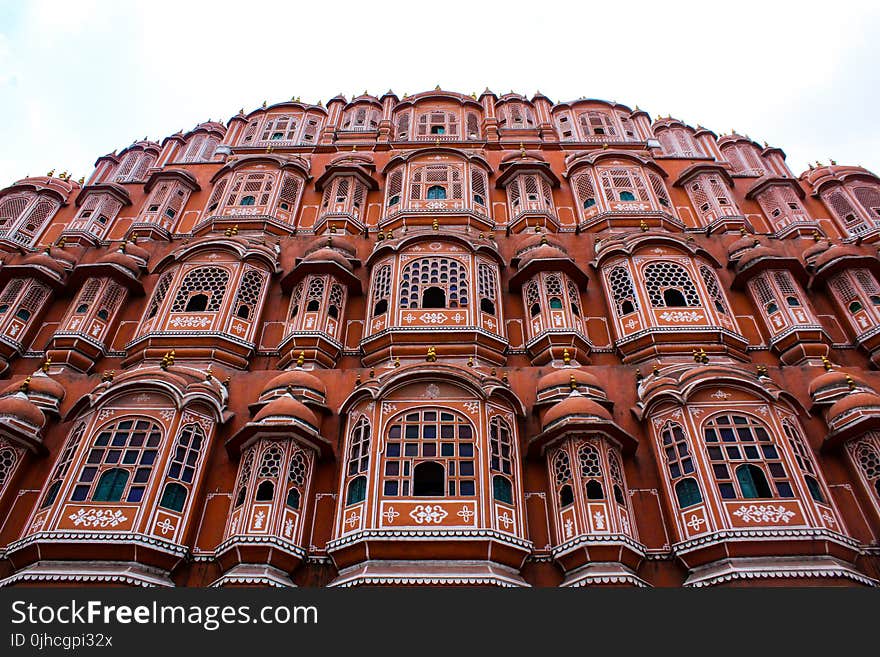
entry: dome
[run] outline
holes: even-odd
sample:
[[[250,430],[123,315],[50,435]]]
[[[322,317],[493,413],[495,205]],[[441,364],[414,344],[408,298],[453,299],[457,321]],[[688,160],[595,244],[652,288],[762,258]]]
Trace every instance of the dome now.
[[[65,275],[65,268],[57,259],[44,252],[41,252],[36,254],[29,256],[22,261],[23,265],[35,266],[48,269],[60,279]]]
[[[294,389],[301,388],[309,389],[319,393],[324,397],[326,394],[326,387],[322,381],[315,375],[303,369],[293,369],[282,373],[271,379],[264,387],[262,391],[261,396],[276,390],[280,389],[284,390],[290,387]]]
[[[546,430],[551,425],[557,421],[567,417],[595,417],[604,420],[611,421],[612,417],[608,411],[596,402],[588,398],[574,390],[570,395],[550,408],[546,413],[542,421],[542,428]]]
[[[147,250],[137,245],[133,237],[132,239],[124,243],[125,247],[125,253],[130,256],[136,259],[141,260],[145,263],[150,259],[150,252]]]
[[[775,250],[766,246],[760,245],[745,252],[738,261],[738,268],[742,269],[762,258],[773,257],[778,257],[779,253]]]
[[[39,370],[28,379],[28,395],[50,398],[60,401],[64,399],[66,392],[63,386],[41,370]],[[17,393],[21,390],[22,382],[17,382],[6,387],[1,394],[5,396]]]
[[[45,417],[40,409],[33,403],[29,400],[24,392],[19,391],[16,394],[0,399],[0,417],[10,417],[27,425],[41,428],[45,423]]]
[[[520,269],[530,262],[539,260],[560,259],[570,260],[569,256],[559,248],[549,243],[547,243],[527,251],[521,258],[519,264]]]
[[[735,259],[741,256],[743,252],[760,244],[758,239],[755,235],[744,234],[730,245],[728,252],[729,259]]]
[[[866,256],[861,249],[854,245],[837,244],[827,249],[816,257],[814,263],[815,269],[819,270],[831,261],[848,256],[861,258]]]
[[[285,394],[275,399],[269,403],[258,412],[254,418],[254,422],[260,422],[269,418],[273,418],[281,420],[298,421],[305,424],[317,431],[318,422],[314,413],[290,394]]]
[[[564,251],[560,245],[553,241],[551,241],[545,233],[536,232],[538,233],[525,234],[527,235],[518,242],[516,253],[519,256],[528,250],[543,245],[548,245]]]
[[[880,396],[873,392],[858,392],[847,395],[832,405],[828,412],[827,420],[829,424],[835,423],[850,412],[856,409],[863,409],[880,414]]]
[[[345,235],[326,233],[326,239],[316,240],[313,246],[316,250],[323,248],[330,248],[336,250],[341,251],[346,255],[352,258],[356,256],[357,250],[356,243]]]
[[[340,252],[332,248],[324,247],[305,256],[302,262],[334,262],[347,271],[352,272],[352,267],[348,259]]]
[[[809,262],[811,259],[828,250],[831,245],[829,241],[825,239],[822,239],[815,242],[806,249],[802,254],[805,261]]]
[[[592,388],[605,392],[597,377],[583,370],[574,368],[564,368],[560,369],[556,369],[540,378],[537,385],[537,389],[539,394],[543,391],[560,387],[570,388],[573,377],[577,388],[583,387]]]
[[[111,264],[119,266],[136,277],[140,274],[140,269],[141,265],[130,255],[119,250],[110,253],[102,257],[98,262],[104,264]]]

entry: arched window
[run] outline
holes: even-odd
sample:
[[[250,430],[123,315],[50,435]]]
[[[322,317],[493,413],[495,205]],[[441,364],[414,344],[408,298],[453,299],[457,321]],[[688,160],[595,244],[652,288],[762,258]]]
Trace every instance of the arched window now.
[[[80,423],[72,430],[56,463],[45,494],[43,500],[40,505],[41,509],[51,506],[55,500],[65,477],[73,460],[74,455],[85,430],[85,423]]]
[[[126,418],[106,425],[96,432],[87,459],[80,472],[70,500],[77,502],[86,500],[140,502],[149,482],[162,440],[162,431],[157,423],[148,419]],[[121,472],[105,474],[112,470]]]
[[[568,454],[564,449],[560,449],[553,458],[552,465],[553,475],[559,501],[560,508],[566,507],[574,502],[574,496],[573,489],[571,485],[572,479],[572,475],[570,461]]]
[[[774,497],[791,498],[795,496],[780,452],[764,426],[750,416],[735,414],[725,414],[711,418],[704,426],[704,439],[714,478],[723,499],[735,499],[761,497]],[[767,473],[775,488],[775,494],[769,483]]]
[[[309,283],[306,311],[309,312],[316,312],[320,310],[321,304],[323,301],[325,289],[325,281],[323,277],[312,277]]]
[[[425,461],[415,465],[413,469],[413,496],[443,496],[445,491],[445,469],[441,464],[431,461]]]
[[[614,167],[612,168],[602,168],[598,169],[600,182],[608,204],[612,209],[617,202],[633,202],[650,203],[651,198],[648,189],[642,170],[637,167]]]
[[[432,286],[423,290],[421,307],[426,309],[435,308],[441,309],[446,307],[446,292],[441,288]]]
[[[679,508],[684,509],[702,502],[702,498],[699,486],[697,482],[694,478],[689,477],[681,480],[676,483],[675,488],[676,497],[678,502]]]
[[[275,482],[278,478],[281,472],[284,455],[284,452],[280,444],[275,443],[270,443],[263,451],[256,479],[258,483],[256,488],[255,501],[260,502],[270,502],[274,500],[275,486]]]
[[[199,424],[191,423],[182,427],[175,442],[166,477],[169,481],[165,489],[160,506],[177,511],[183,510],[189,487],[193,484],[200,460],[201,450],[206,440],[204,431]]]
[[[427,199],[436,199],[441,200],[446,199],[446,190],[444,187],[437,185],[428,188],[427,193]]]
[[[490,471],[497,474],[493,478],[493,491],[495,500],[511,504],[513,503],[511,478],[513,474],[513,446],[510,425],[501,417],[495,414],[490,421],[489,430],[490,460]]]
[[[255,319],[254,314],[257,302],[263,289],[264,277],[263,273],[253,269],[249,269],[243,276],[233,306],[237,317],[248,320]]]
[[[102,473],[92,496],[92,501],[97,502],[119,502],[122,498],[130,473],[128,470],[120,468],[113,468]]]
[[[603,474],[600,455],[598,450],[592,444],[586,443],[579,447],[577,454],[580,468],[581,480],[584,486],[587,499],[605,499],[605,495],[603,487]]]
[[[497,501],[509,504],[513,504],[512,482],[507,478],[500,475],[494,475],[492,479],[493,485],[493,499]]]
[[[788,440],[792,453],[805,480],[809,492],[814,501],[825,503],[825,498],[817,477],[818,473],[810,449],[806,444],[800,431],[797,430],[791,422],[785,419],[782,423],[783,430]]]
[[[159,505],[164,508],[177,512],[181,512],[184,508],[187,495],[187,489],[181,484],[174,482],[169,482],[165,487]]]
[[[632,280],[629,270],[624,266],[620,265],[611,269],[607,276],[616,310],[618,316],[624,316],[636,311],[639,307]]]
[[[171,309],[172,312],[217,312],[220,308],[229,278],[229,274],[226,270],[216,267],[202,267],[190,271],[184,278],[179,288]],[[193,297],[201,297],[193,302]]]
[[[591,171],[586,171],[573,178],[572,185],[580,205],[583,209],[588,210],[596,205],[596,194],[593,182]]]
[[[238,480],[236,488],[237,493],[234,505],[236,509],[242,506],[246,502],[248,488],[253,468],[255,457],[258,447],[254,446],[249,449],[245,452],[239,472]]]
[[[414,201],[429,199],[440,200],[444,199],[457,200],[463,200],[463,180],[464,164],[453,164],[432,164],[415,166],[410,170],[409,189],[409,198]]]
[[[409,412],[397,417],[390,423],[385,446],[383,492],[385,496],[435,495],[464,496],[475,496],[476,489],[474,429],[469,421],[459,413],[448,410],[434,408]],[[417,492],[415,486],[420,486],[419,491],[437,491],[436,484],[445,480],[445,492]],[[415,477],[418,466],[431,463],[419,472],[423,473],[419,478]]]
[[[369,422],[365,417],[361,417],[355,424],[351,434],[347,463],[346,477],[355,477],[348,483],[346,497],[346,504],[353,504],[364,500],[366,493],[366,477],[361,474],[369,470],[371,429]]]
[[[299,509],[306,482],[309,469],[309,461],[304,451],[300,449],[296,449],[291,457],[288,469],[287,485],[288,489],[285,504],[292,509]]]
[[[665,261],[649,263],[644,270],[645,285],[652,307],[692,307],[701,305],[697,291],[686,269],[680,265],[672,262]]]
[[[429,287],[444,291],[444,305],[430,307],[455,308],[468,306],[468,290],[467,271],[464,265],[454,258],[438,257],[418,259],[410,263],[403,269],[400,286],[400,307],[405,308],[420,308],[426,299],[424,293]],[[433,302],[439,302],[440,296],[435,291],[430,298]]]
[[[374,276],[373,281],[372,293],[373,297],[373,317],[386,313],[388,309],[388,301],[390,296],[391,286],[391,266],[386,264],[378,267]]]
[[[18,463],[19,457],[19,451],[13,448],[9,442],[0,437],[0,493],[2,493],[5,485],[9,480]]]
[[[739,484],[743,498],[769,498],[773,496],[766,478],[763,471],[753,464],[744,464],[737,467],[736,472],[736,477]]]
[[[433,137],[444,135],[451,137],[458,137],[459,133],[458,127],[458,117],[456,113],[439,110],[433,110],[419,115],[417,121],[417,134],[420,139],[429,139]]]
[[[856,188],[852,191],[856,199],[865,211],[873,220],[876,224],[880,218],[880,187],[876,186],[861,186]]]
[[[880,448],[878,448],[878,433],[871,432],[861,439],[848,445],[848,450],[859,471],[870,490],[875,496],[875,501],[880,502]]]
[[[158,281],[155,288],[145,317],[148,319],[155,317],[169,289],[173,276],[172,272],[167,272]]]
[[[673,423],[667,423],[661,431],[661,445],[666,458],[667,466],[670,476],[674,481],[686,475],[695,474],[695,467],[686,436],[681,426]]]
[[[494,316],[496,313],[496,281],[495,268],[485,263],[480,263],[478,267],[478,295],[480,299],[480,305],[481,311]]]
[[[363,476],[358,476],[350,481],[347,489],[346,500],[346,506],[364,501],[366,496],[366,487],[367,479]]]
[[[708,266],[700,265],[700,273],[709,294],[712,299],[717,312],[727,315],[728,313],[726,300],[721,290],[714,272]]]
[[[609,465],[609,471],[613,488],[613,495],[616,502],[620,505],[626,507],[626,503],[624,493],[625,486],[619,458],[613,449],[608,449],[607,454]]]

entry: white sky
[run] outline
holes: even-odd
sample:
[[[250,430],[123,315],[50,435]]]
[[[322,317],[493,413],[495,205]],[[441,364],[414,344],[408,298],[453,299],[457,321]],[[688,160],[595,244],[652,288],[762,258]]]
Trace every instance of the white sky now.
[[[628,1],[500,1],[310,2],[151,0],[0,0],[0,188],[28,174],[43,175],[51,168],[87,177],[97,157],[146,136],[156,140],[210,118],[225,121],[239,110],[300,96],[305,101],[327,100],[338,93],[416,93],[436,86],[465,93],[489,88],[499,94],[510,90],[531,95],[537,88],[556,102],[583,96],[613,100],[711,128],[719,134],[733,129],[784,149],[796,174],[817,159],[864,165],[880,174],[880,2],[851,0],[784,2],[774,0]]]

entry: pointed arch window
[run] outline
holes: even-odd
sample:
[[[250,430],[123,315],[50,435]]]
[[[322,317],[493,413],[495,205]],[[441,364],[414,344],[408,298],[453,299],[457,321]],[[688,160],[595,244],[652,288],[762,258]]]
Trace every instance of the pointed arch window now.
[[[603,485],[603,474],[600,454],[597,448],[591,444],[585,443],[578,448],[577,453],[581,476],[581,480],[584,487],[586,499],[597,500],[605,499],[605,493]]]
[[[555,484],[560,508],[564,508],[574,503],[574,494],[572,484],[572,474],[570,460],[568,454],[564,449],[559,449],[553,459],[552,464],[553,476]]]
[[[480,263],[478,267],[478,295],[480,299],[480,307],[481,311],[494,316],[496,315],[496,268],[486,263]]]
[[[378,267],[374,276],[373,285],[372,316],[375,317],[387,313],[391,289],[391,265],[386,264]]]
[[[11,443],[4,438],[0,438],[0,495],[4,492],[6,485],[10,480],[20,460],[23,451],[14,447]]]

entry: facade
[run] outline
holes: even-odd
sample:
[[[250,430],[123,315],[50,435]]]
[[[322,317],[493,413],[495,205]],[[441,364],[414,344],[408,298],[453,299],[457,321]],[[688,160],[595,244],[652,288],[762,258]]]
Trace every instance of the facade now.
[[[795,177],[779,148],[600,100],[554,103],[544,96],[461,94],[438,89],[410,96],[333,97],[326,106],[281,102],[99,157],[91,177],[76,182],[65,174],[24,178],[0,192],[0,411],[0,585],[279,586],[436,585],[553,586],[878,585],[880,575],[880,178],[860,167],[817,164]]]

